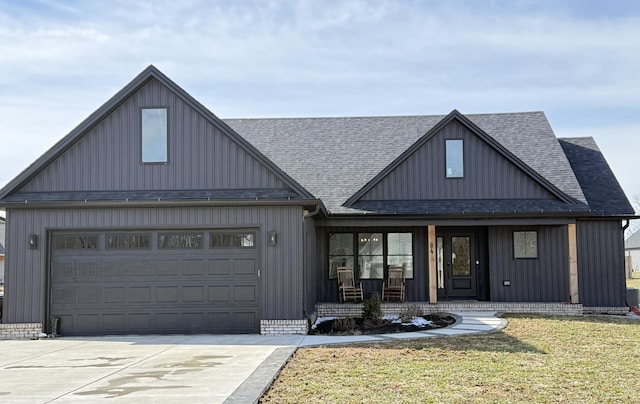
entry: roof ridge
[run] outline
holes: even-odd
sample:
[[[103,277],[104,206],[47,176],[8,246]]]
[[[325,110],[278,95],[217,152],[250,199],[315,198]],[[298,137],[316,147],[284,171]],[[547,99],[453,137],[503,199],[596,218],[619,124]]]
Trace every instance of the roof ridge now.
[[[328,119],[375,119],[396,118],[400,119],[413,118],[421,118],[430,117],[434,118],[441,117],[445,117],[449,114],[444,113],[442,114],[427,114],[419,115],[415,114],[401,115],[367,115],[345,116],[315,116],[283,117],[256,117],[234,118],[219,118],[225,121],[254,120],[256,121],[281,120],[305,120]],[[503,115],[523,115],[536,114],[540,113],[544,114],[544,111],[535,110],[533,111],[507,112],[487,113],[480,113],[462,114],[465,116],[472,117]]]

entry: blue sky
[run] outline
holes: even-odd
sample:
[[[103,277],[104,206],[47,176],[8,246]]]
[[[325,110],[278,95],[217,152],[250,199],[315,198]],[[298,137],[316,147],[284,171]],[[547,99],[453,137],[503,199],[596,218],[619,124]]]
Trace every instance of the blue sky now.
[[[594,136],[630,199],[640,198],[640,181],[637,159],[640,142],[640,2],[631,0],[599,1],[216,1],[180,0],[40,1],[0,0],[0,143],[5,151],[0,161],[0,185],[4,185],[119,90],[149,64],[156,66],[221,118],[262,117],[445,114],[455,108],[464,113],[544,111],[558,137]]]

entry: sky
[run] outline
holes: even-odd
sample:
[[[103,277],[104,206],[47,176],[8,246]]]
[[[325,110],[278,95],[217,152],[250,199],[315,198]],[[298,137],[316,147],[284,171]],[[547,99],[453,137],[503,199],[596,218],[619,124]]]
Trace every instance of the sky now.
[[[413,115],[446,114],[455,108],[464,114],[505,112],[544,111],[558,137],[594,136],[630,200],[640,200],[639,152],[640,148],[640,1],[542,0],[351,1],[347,0],[294,1],[136,0],[83,1],[69,0],[0,0],[0,146],[0,187],[6,184],[152,63],[220,118]]]

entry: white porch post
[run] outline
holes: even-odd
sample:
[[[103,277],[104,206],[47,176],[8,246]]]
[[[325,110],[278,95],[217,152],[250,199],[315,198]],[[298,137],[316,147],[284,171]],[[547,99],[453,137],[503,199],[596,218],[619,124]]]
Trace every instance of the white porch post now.
[[[437,287],[436,252],[436,230],[434,225],[428,225],[428,259],[429,281],[429,304],[437,304]]]
[[[577,241],[576,224],[567,224],[568,234],[568,252],[569,274],[570,297],[570,301],[573,305],[579,303],[579,287],[577,253]]]

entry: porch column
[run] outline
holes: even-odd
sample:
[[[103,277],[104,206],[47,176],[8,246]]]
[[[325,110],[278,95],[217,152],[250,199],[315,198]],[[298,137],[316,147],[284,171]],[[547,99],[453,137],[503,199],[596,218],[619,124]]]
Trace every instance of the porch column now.
[[[437,280],[436,257],[436,230],[434,225],[428,225],[428,258],[429,280],[429,304],[437,304]]]
[[[568,232],[568,252],[569,274],[570,298],[570,303],[575,304],[579,303],[578,271],[577,254],[577,241],[576,224],[567,224]]]

